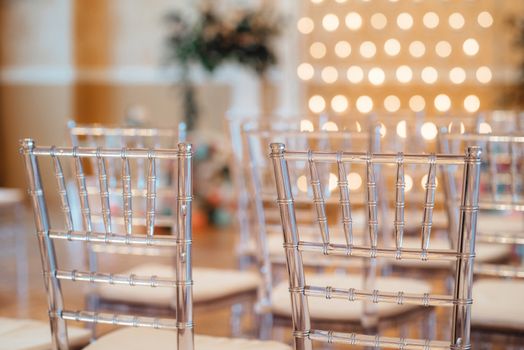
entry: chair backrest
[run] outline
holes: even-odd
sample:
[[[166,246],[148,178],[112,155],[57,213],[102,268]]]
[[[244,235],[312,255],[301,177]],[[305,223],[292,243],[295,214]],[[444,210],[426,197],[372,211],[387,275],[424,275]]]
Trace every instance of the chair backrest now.
[[[487,212],[516,214],[522,221],[524,212],[524,134],[499,135],[489,134],[465,134],[459,135],[442,133],[440,137],[441,152],[454,152],[459,148],[467,146],[479,146],[485,149],[482,160],[483,164],[480,175],[480,194],[479,209]],[[524,237],[523,226],[521,225],[509,231],[503,229],[483,227],[479,228],[477,241],[491,244],[524,245]],[[524,278],[524,267],[519,260],[518,265],[480,263],[476,265],[475,273],[481,275],[520,278]],[[459,190],[455,183],[449,183],[451,201],[448,207],[456,228],[458,215],[457,199],[459,195]],[[504,216],[500,216],[502,221]]]
[[[280,224],[275,220],[278,216],[278,207],[274,205],[274,199],[276,195],[273,169],[267,155],[267,146],[274,142],[284,142],[288,144],[292,144],[296,147],[306,147],[310,146],[327,151],[340,148],[351,147],[364,151],[368,150],[370,139],[368,133],[363,132],[329,131],[318,131],[302,132],[296,129],[287,130],[283,128],[276,130],[266,128],[258,129],[251,124],[242,131],[244,148],[247,152],[245,165],[247,163],[246,176],[250,196],[254,230],[253,238],[257,246],[259,269],[265,282],[261,291],[261,302],[270,305],[269,301],[271,294],[271,259],[269,255],[268,239],[268,232],[280,232]],[[292,185],[293,193],[297,199],[307,203],[313,194],[307,192],[307,182],[310,177],[305,164],[298,164],[292,170],[298,180]],[[314,208],[309,205],[299,209],[302,224],[309,226],[313,223],[314,213]],[[328,178],[335,176],[327,171],[327,181],[334,185],[333,181]],[[329,197],[331,188],[327,188],[324,195]],[[356,172],[353,176],[362,176]],[[279,228],[274,227],[278,224]]]
[[[228,127],[232,152],[230,167],[237,200],[237,221],[240,234],[237,249],[240,256],[249,250],[251,239],[256,234],[252,232],[253,222],[257,221],[253,216],[255,210],[252,209],[253,202],[249,195],[248,190],[250,186],[247,181],[250,177],[249,152],[244,133],[248,131],[285,132],[297,132],[301,131],[308,132],[312,131],[341,130],[354,130],[358,129],[362,130],[362,123],[356,122],[352,122],[349,126],[343,123],[343,118],[325,115],[315,116],[259,116],[256,118],[246,118],[240,119],[228,116]],[[257,150],[265,152],[267,144]],[[273,183],[271,187],[273,190]]]
[[[182,143],[178,145],[178,149],[133,149],[37,147],[32,139],[26,139],[21,142],[21,152],[24,158],[28,178],[29,190],[32,202],[48,300],[54,349],[68,349],[67,329],[66,324],[68,320],[128,326],[173,329],[177,330],[178,349],[193,350],[192,277],[191,266],[192,152],[191,145]],[[61,284],[63,280],[75,282],[101,283],[137,286],[172,288],[176,289],[176,300],[175,317],[171,319],[151,318],[132,315],[100,313],[87,310],[75,311],[65,309]],[[109,246],[140,247],[163,247],[174,251],[176,270],[175,278],[162,278],[154,276],[123,275],[101,272],[91,260],[82,271],[58,266],[54,240],[85,242],[85,246],[96,243]],[[157,167],[163,162],[176,162],[176,200],[173,204],[175,213],[174,236],[155,234],[157,211]],[[147,162],[146,178],[147,186],[144,197],[146,209],[145,221],[137,224],[145,227],[145,232],[139,232],[133,217],[132,175],[137,173],[135,165],[138,160]],[[122,221],[116,221],[112,211],[112,198],[109,191],[107,165],[111,161],[120,161],[122,170],[120,177],[122,198]],[[84,167],[89,159],[96,160],[97,167],[99,215],[103,217],[103,227],[98,230],[92,220],[94,199],[88,195]],[[82,216],[81,228],[74,227],[71,209],[72,199],[67,189],[68,175],[63,169],[67,163],[73,163],[74,172],[72,176],[75,180]],[[56,189],[43,187],[39,166],[42,161],[53,162],[57,183]],[[59,197],[63,216],[63,225],[50,222],[47,202],[52,195]]]
[[[521,134],[524,130],[524,112],[516,110],[495,110],[491,111],[481,111],[476,117],[476,125],[475,130],[471,130],[472,133],[488,134],[491,133],[501,135],[505,135],[517,132]]]
[[[291,295],[294,339],[296,349],[311,349],[312,341],[332,342],[380,348],[419,349],[470,349],[470,330],[471,290],[475,244],[480,163],[480,149],[474,147],[467,150],[466,155],[376,154],[357,152],[335,152],[287,151],[284,144],[274,143],[270,147],[276,182],[277,202],[280,208]],[[325,255],[335,255],[349,258],[353,256],[374,260],[378,257],[399,259],[456,261],[455,283],[453,295],[418,294],[407,291],[382,291],[372,288],[340,288],[336,286],[308,285],[304,272],[302,253],[307,251]],[[407,339],[338,332],[328,330],[312,329],[308,306],[307,297],[333,298],[342,299],[352,302],[356,300],[372,303],[382,303],[413,304],[427,306],[447,306],[452,308],[452,333],[450,342],[433,340]],[[456,249],[431,249],[430,244],[437,167],[463,166],[460,225],[458,229]],[[421,239],[420,248],[403,248],[404,207],[405,195],[404,166],[409,164],[427,165],[428,175],[421,228]],[[316,207],[318,228],[322,241],[308,241],[301,233],[296,220],[296,206],[291,184],[296,180],[292,178],[289,162],[306,162],[311,174],[310,184],[313,194],[312,202]],[[396,202],[395,219],[388,224],[394,227],[394,246],[383,246],[378,234],[377,171],[386,166],[396,167],[397,173],[395,184]],[[352,240],[351,212],[352,205],[347,177],[347,166],[365,166],[366,176],[363,182],[367,189],[367,200],[369,244],[354,244]],[[346,243],[333,243],[330,238],[330,227],[325,215],[326,205],[319,168],[320,164],[329,164],[338,169],[339,209],[342,215]]]
[[[181,123],[178,130],[166,128],[149,128],[122,126],[109,126],[98,124],[77,124],[73,121],[69,121],[67,125],[72,147],[109,148],[138,148],[171,149],[176,148],[178,142],[185,142],[185,124]],[[172,162],[163,162],[156,168],[157,186],[157,206],[162,208],[157,212],[157,223],[170,228],[173,224],[170,202],[174,200],[175,193],[173,193],[174,187],[172,183]],[[137,158],[136,163],[137,176],[132,179],[134,189],[132,197],[143,197],[146,191],[146,160]],[[120,183],[116,180],[122,171],[121,162],[107,162],[108,187],[110,192],[121,193]],[[87,172],[86,187],[89,195],[97,192],[96,177]],[[90,162],[90,169],[97,169],[97,161],[94,157]],[[94,215],[93,220],[100,222],[101,218]],[[122,201],[115,201],[114,206],[118,205]],[[72,208],[74,213],[78,213],[77,208]],[[74,216],[74,222],[78,221],[78,217]]]
[[[380,147],[375,147],[374,152],[385,153],[385,152],[422,153],[429,154],[439,152],[439,133],[443,132],[457,134],[461,134],[475,130],[475,119],[471,116],[466,117],[458,115],[450,116],[427,116],[422,113],[404,112],[398,112],[397,114],[382,117],[375,115],[370,116],[371,127],[380,127],[380,132],[371,136],[380,138],[380,142],[372,141]],[[418,205],[425,197],[427,178],[426,170],[414,164],[406,164],[404,171],[404,178],[406,185],[405,191],[410,193],[406,198],[406,210],[415,215],[419,215],[423,209]],[[446,200],[445,191],[435,191],[435,212],[433,226],[439,229],[446,229],[440,231],[442,240],[435,237],[440,243],[451,237],[445,233],[452,220],[448,217],[449,213],[445,205]],[[394,213],[396,197],[393,191],[381,191],[380,194],[387,200],[388,214]],[[382,171],[383,182],[390,184],[394,182],[396,175],[394,167],[386,168]],[[443,173],[438,173],[436,179],[436,186],[443,186],[444,182]],[[418,226],[409,224],[405,229],[406,231],[417,230]],[[453,240],[449,239],[448,245],[453,245]],[[463,149],[454,151],[459,154]]]

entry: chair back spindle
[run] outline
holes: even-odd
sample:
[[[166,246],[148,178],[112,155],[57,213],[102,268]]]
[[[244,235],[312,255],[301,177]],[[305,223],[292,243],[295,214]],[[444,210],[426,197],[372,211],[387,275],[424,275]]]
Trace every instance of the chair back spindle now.
[[[177,330],[177,349],[190,350],[194,349],[193,328],[191,251],[192,153],[191,145],[182,143],[175,149],[98,148],[76,147],[37,147],[32,139],[24,139],[21,144],[21,152],[24,158],[35,219],[48,302],[53,348],[60,350],[69,350],[66,321],[77,321],[90,323]],[[154,288],[175,288],[176,300],[174,318],[145,317],[132,314],[108,313],[89,310],[69,310],[65,306],[62,290],[62,281],[86,283],[91,285],[98,283],[130,286],[148,286]],[[92,259],[87,270],[59,266],[55,246],[55,240],[83,242],[87,245],[94,243],[114,247],[156,247],[175,251],[175,278],[160,277],[155,275],[145,276],[118,274],[100,271]],[[156,169],[158,162],[176,162],[176,199],[173,203],[176,221],[173,235],[159,235],[155,233],[155,220],[157,208],[155,202],[158,184]],[[124,220],[120,223],[113,220],[111,209],[113,203],[108,182],[107,163],[120,160],[121,164],[122,195]],[[130,199],[134,190],[132,178],[140,170],[144,172],[143,176],[147,183],[145,191],[146,211],[145,232],[140,231],[132,220],[134,211]],[[74,227],[71,212],[71,198],[66,188],[67,176],[62,165],[68,161],[72,162],[82,214],[82,228]],[[50,223],[46,196],[58,195],[65,224],[63,228]],[[40,161],[52,161],[58,188],[43,188],[39,166]],[[95,160],[99,188],[91,188],[89,195],[83,161]],[[94,211],[103,218],[103,228],[94,225],[91,218]],[[90,206],[90,196],[98,196],[100,207]],[[149,166],[141,170],[138,162],[130,162],[137,160]],[[138,170],[133,169],[132,164],[138,165]],[[110,248],[107,253],[114,252]]]
[[[478,201],[478,192],[480,168],[480,147],[469,147],[464,155],[389,154],[362,152],[341,152],[287,151],[283,143],[271,143],[270,148],[270,157],[273,163],[277,194],[277,202],[280,209],[282,229],[288,269],[292,305],[293,333],[296,349],[312,349],[312,341],[384,348],[415,349],[470,349],[470,319],[472,298],[471,293]],[[346,288],[308,284],[302,256],[302,252],[315,252],[319,254],[346,257],[358,256],[368,260],[367,268],[373,268],[379,257],[424,261],[429,260],[455,261],[456,266],[454,293],[448,295],[402,291],[383,291],[374,287],[374,274],[364,271],[365,279],[362,286]],[[379,303],[391,303],[427,306],[445,306],[452,309],[452,330],[449,341],[424,339],[411,339],[338,332],[330,330],[312,329],[307,297],[344,299],[349,302],[364,301],[364,326],[368,315],[372,317],[376,315],[371,309]],[[368,215],[368,242],[356,244],[349,238],[344,244],[331,242],[328,235],[329,225],[324,219],[321,192],[321,187],[316,179],[321,177],[314,168],[318,163],[337,165],[340,177],[346,174],[339,169],[347,164],[365,166],[366,204]],[[430,245],[431,229],[436,187],[436,172],[439,167],[445,168],[445,172],[453,172],[458,166],[463,168],[460,212],[455,249],[433,249]],[[403,237],[405,193],[405,180],[403,170],[405,165],[427,166],[426,194],[423,203],[424,209],[421,221],[421,242],[419,248],[403,247]],[[317,209],[321,243],[301,234],[301,228],[297,224],[295,201],[292,186],[295,180],[292,176],[290,163],[306,161],[312,176],[311,184],[314,196],[311,200]],[[396,166],[396,177],[392,184],[395,188],[395,216],[390,225],[395,239],[393,246],[386,246],[378,234],[379,221],[378,209],[381,196],[377,196],[377,182],[380,167]],[[338,203],[344,222],[348,222],[351,206],[344,178],[339,181],[340,199]]]

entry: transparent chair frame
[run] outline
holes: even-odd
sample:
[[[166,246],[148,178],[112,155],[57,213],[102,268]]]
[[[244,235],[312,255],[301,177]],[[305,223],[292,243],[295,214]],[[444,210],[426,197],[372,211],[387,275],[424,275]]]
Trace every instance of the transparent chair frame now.
[[[287,151],[284,144],[272,143],[270,156],[274,165],[278,203],[281,214],[292,305],[293,335],[296,349],[312,349],[312,340],[330,343],[341,343],[382,348],[419,349],[470,349],[470,319],[472,299],[471,295],[479,187],[480,158],[481,150],[476,147],[468,148],[465,156],[453,155],[376,154],[348,152]],[[456,262],[455,284],[452,295],[433,295],[426,293],[422,295],[406,292],[395,293],[386,291],[308,285],[305,277],[302,255],[304,251],[316,252],[321,255],[356,256],[373,260],[379,257],[420,260],[437,259]],[[407,339],[338,332],[327,330],[312,329],[308,306],[307,297],[312,297],[345,299],[349,302],[360,300],[375,303],[385,302],[402,304],[407,303],[426,306],[433,305],[447,306],[452,308],[451,342],[422,339]],[[352,244],[351,207],[347,180],[339,180],[337,185],[340,191],[339,207],[342,214],[346,241],[345,245],[330,242],[329,226],[325,214],[325,201],[322,192],[316,163],[335,163],[341,173],[340,179],[346,179],[344,163],[365,164],[366,172],[369,246]],[[434,199],[437,166],[463,166],[463,181],[456,249],[438,250],[429,247]],[[403,174],[404,165],[409,163],[427,164],[429,169],[425,196],[420,248],[404,248],[402,244],[404,220],[404,190],[405,186]],[[307,161],[311,174],[311,185],[314,195],[312,202],[316,208],[318,229],[323,242],[311,242],[303,239],[296,222],[295,203],[290,181],[289,161]],[[395,187],[397,201],[394,224],[395,234],[395,248],[383,248],[378,245],[378,229],[377,186],[375,164],[390,164],[397,167],[397,179]]]

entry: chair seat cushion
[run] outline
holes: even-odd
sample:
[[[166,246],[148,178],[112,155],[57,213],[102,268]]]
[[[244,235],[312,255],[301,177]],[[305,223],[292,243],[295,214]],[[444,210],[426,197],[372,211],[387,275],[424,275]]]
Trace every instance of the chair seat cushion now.
[[[328,300],[318,297],[308,297],[308,302],[310,314],[313,319],[322,320],[350,321],[355,322],[360,321],[363,313],[363,304],[360,300],[352,302],[347,300],[339,299],[332,299]],[[423,281],[412,279],[393,277],[378,277],[376,281],[376,289],[383,291],[396,292],[401,291],[413,293],[423,293],[430,292],[430,284]],[[321,286],[329,286],[343,288],[354,288],[361,289],[362,283],[362,277],[358,275],[328,274],[316,274],[314,275],[306,275],[306,283],[310,285]],[[288,282],[286,281],[279,284],[274,288],[272,296],[272,311],[276,314],[282,316],[290,317],[291,313],[290,295]],[[417,307],[416,305],[400,305],[393,303],[377,303],[377,310],[379,317],[387,317],[398,315]]]
[[[508,257],[511,252],[511,249],[508,245],[498,244],[476,243],[476,262],[494,262]],[[444,268],[450,264],[451,262],[439,260],[428,260],[426,261],[409,259],[401,260],[391,259],[390,261],[393,265],[397,265],[402,267],[417,268]],[[432,237],[430,241],[430,249],[449,249],[450,245],[446,237]],[[420,248],[421,241],[419,237],[405,237],[403,243],[403,247],[416,248]]]
[[[512,213],[496,211],[491,212],[489,211],[481,211],[478,216],[478,220],[477,224],[478,234],[482,234],[484,232],[488,233],[505,232],[524,232],[524,222],[522,214],[518,213]]]
[[[176,338],[176,332],[167,330],[159,330],[143,328],[121,328],[102,337],[95,342],[83,349],[88,350],[116,350],[114,349],[137,350],[151,349],[160,350],[172,350],[177,349]],[[291,350],[290,347],[284,344],[272,341],[265,341],[241,339],[223,338],[200,335],[195,335],[195,350]]]
[[[498,244],[476,243],[476,261],[481,262],[492,262],[501,260],[507,257],[511,253],[511,249],[508,245]],[[328,257],[320,256],[317,254],[309,254],[303,251],[304,264],[308,266],[312,265],[319,266],[342,266],[359,268],[363,265],[361,259],[349,259],[334,256]],[[285,258],[282,234],[272,234],[268,236],[268,247],[272,263],[278,263],[285,264]],[[409,268],[446,268],[450,263],[446,261],[436,260],[429,260],[425,261],[408,259],[402,260],[390,259],[391,264]],[[439,236],[437,237],[432,237],[430,244],[431,249],[449,249],[449,243],[446,237]],[[415,237],[409,236],[404,238],[403,246],[411,248],[420,248],[420,237]]]
[[[18,189],[10,188],[6,188],[0,187],[0,207],[3,206],[13,205],[18,204],[23,202],[24,198],[24,194],[22,190]]]
[[[194,282],[193,291],[193,299],[196,303],[214,300],[246,292],[256,291],[260,281],[258,273],[251,271],[243,271],[196,267],[193,270],[193,278]],[[137,286],[130,288],[126,285],[114,285],[104,284],[98,286],[98,295],[104,299],[130,303],[154,305],[157,306],[169,306],[173,302],[175,294],[174,288],[154,288],[147,286]],[[156,275],[159,277],[174,278],[175,273],[173,267],[165,264],[142,264],[122,273],[128,275],[132,274],[146,276]]]
[[[24,319],[0,318],[0,350],[50,350],[52,345],[50,327],[48,322]],[[69,341],[71,346],[80,346],[88,343],[91,335],[91,330],[74,327],[68,327],[68,333]]]
[[[520,280],[490,279],[483,279],[476,281],[473,286],[472,326],[478,326],[514,330],[524,330],[524,303],[522,299],[524,295],[524,281]]]

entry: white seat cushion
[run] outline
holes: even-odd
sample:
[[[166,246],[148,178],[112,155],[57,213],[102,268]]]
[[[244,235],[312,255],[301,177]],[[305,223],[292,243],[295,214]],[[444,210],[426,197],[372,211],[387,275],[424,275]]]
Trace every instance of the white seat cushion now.
[[[50,327],[48,322],[23,319],[0,318],[0,350],[50,350],[52,345]],[[89,342],[91,334],[91,330],[74,327],[68,327],[68,333],[69,341],[71,346],[80,346]]]
[[[490,279],[483,279],[476,281],[473,286],[472,325],[496,328],[516,330],[524,330],[524,304],[523,300],[524,294],[524,281],[520,280]]]
[[[193,291],[193,298],[194,302],[203,302],[217,299],[245,292],[255,291],[259,285],[260,279],[258,273],[250,271],[241,271],[209,268],[195,267],[193,270],[193,278],[194,282]],[[104,299],[132,303],[162,306],[169,306],[173,302],[175,294],[174,288],[152,288],[148,286],[140,286],[130,287],[126,285],[114,285],[104,284],[98,286],[98,294]],[[122,273],[128,275],[132,274],[146,276],[156,275],[160,277],[174,278],[175,273],[173,266],[162,264],[143,264]]]
[[[118,349],[127,350],[142,350],[147,349],[164,350],[173,350],[177,349],[176,338],[176,332],[167,330],[159,330],[143,328],[121,328],[102,337],[95,342],[83,349],[88,350],[114,350]],[[241,339],[223,338],[200,335],[195,335],[195,350],[291,350],[291,347],[284,344],[272,341],[265,341]]]
[[[476,262],[491,262],[500,260],[508,257],[511,252],[511,248],[507,245],[499,244],[476,243]],[[437,260],[427,260],[427,261],[408,259],[402,260],[390,259],[391,264],[400,266],[414,268],[412,267],[425,268],[444,268],[452,262]],[[430,241],[430,249],[449,249],[449,240],[445,237],[432,237]],[[404,237],[403,246],[407,248],[420,248],[421,241],[419,237]]]
[[[0,187],[0,207],[22,203],[24,199],[24,195],[23,191],[19,189],[9,188],[4,188]]]
[[[321,266],[342,266],[358,268],[362,266],[362,259],[347,259],[343,257],[330,256],[330,257],[320,256],[316,253],[311,254],[303,251],[304,264],[308,266],[312,265]],[[511,246],[500,244],[496,244],[476,243],[476,261],[481,262],[491,262],[500,260],[506,258],[511,252]],[[392,259],[388,261],[394,265],[411,268],[415,267],[420,268],[446,268],[450,263],[446,261],[436,260],[429,260],[425,261],[408,259],[400,260]],[[272,262],[285,264],[285,258],[282,235],[273,234],[268,236],[268,246]],[[446,237],[440,236],[430,238],[430,249],[449,249],[449,243]],[[420,237],[415,237],[409,236],[404,238],[403,246],[411,248],[419,248],[421,243]],[[357,236],[357,240],[361,237]]]
[[[320,320],[358,321],[362,318],[363,308],[363,303],[359,301],[352,302],[347,300],[337,299],[333,299],[327,300],[323,298],[315,297],[309,297],[308,302],[310,314],[313,319]],[[401,291],[413,293],[423,293],[430,292],[431,287],[428,283],[418,280],[394,277],[379,277],[376,281],[376,289],[383,291],[396,292]],[[321,274],[323,275],[306,275],[306,283],[310,285],[321,286],[328,286],[344,288],[355,288],[360,289],[362,284],[362,277],[358,275]],[[289,286],[287,280],[277,285],[274,289],[272,296],[272,309],[275,314],[283,316],[291,317],[291,310]],[[403,313],[418,306],[414,305],[400,305],[393,303],[377,303],[379,317],[387,317]]]
[[[481,211],[478,216],[477,229],[480,235],[484,232],[488,233],[505,232],[524,232],[524,222],[522,214],[516,213],[497,212]]]

